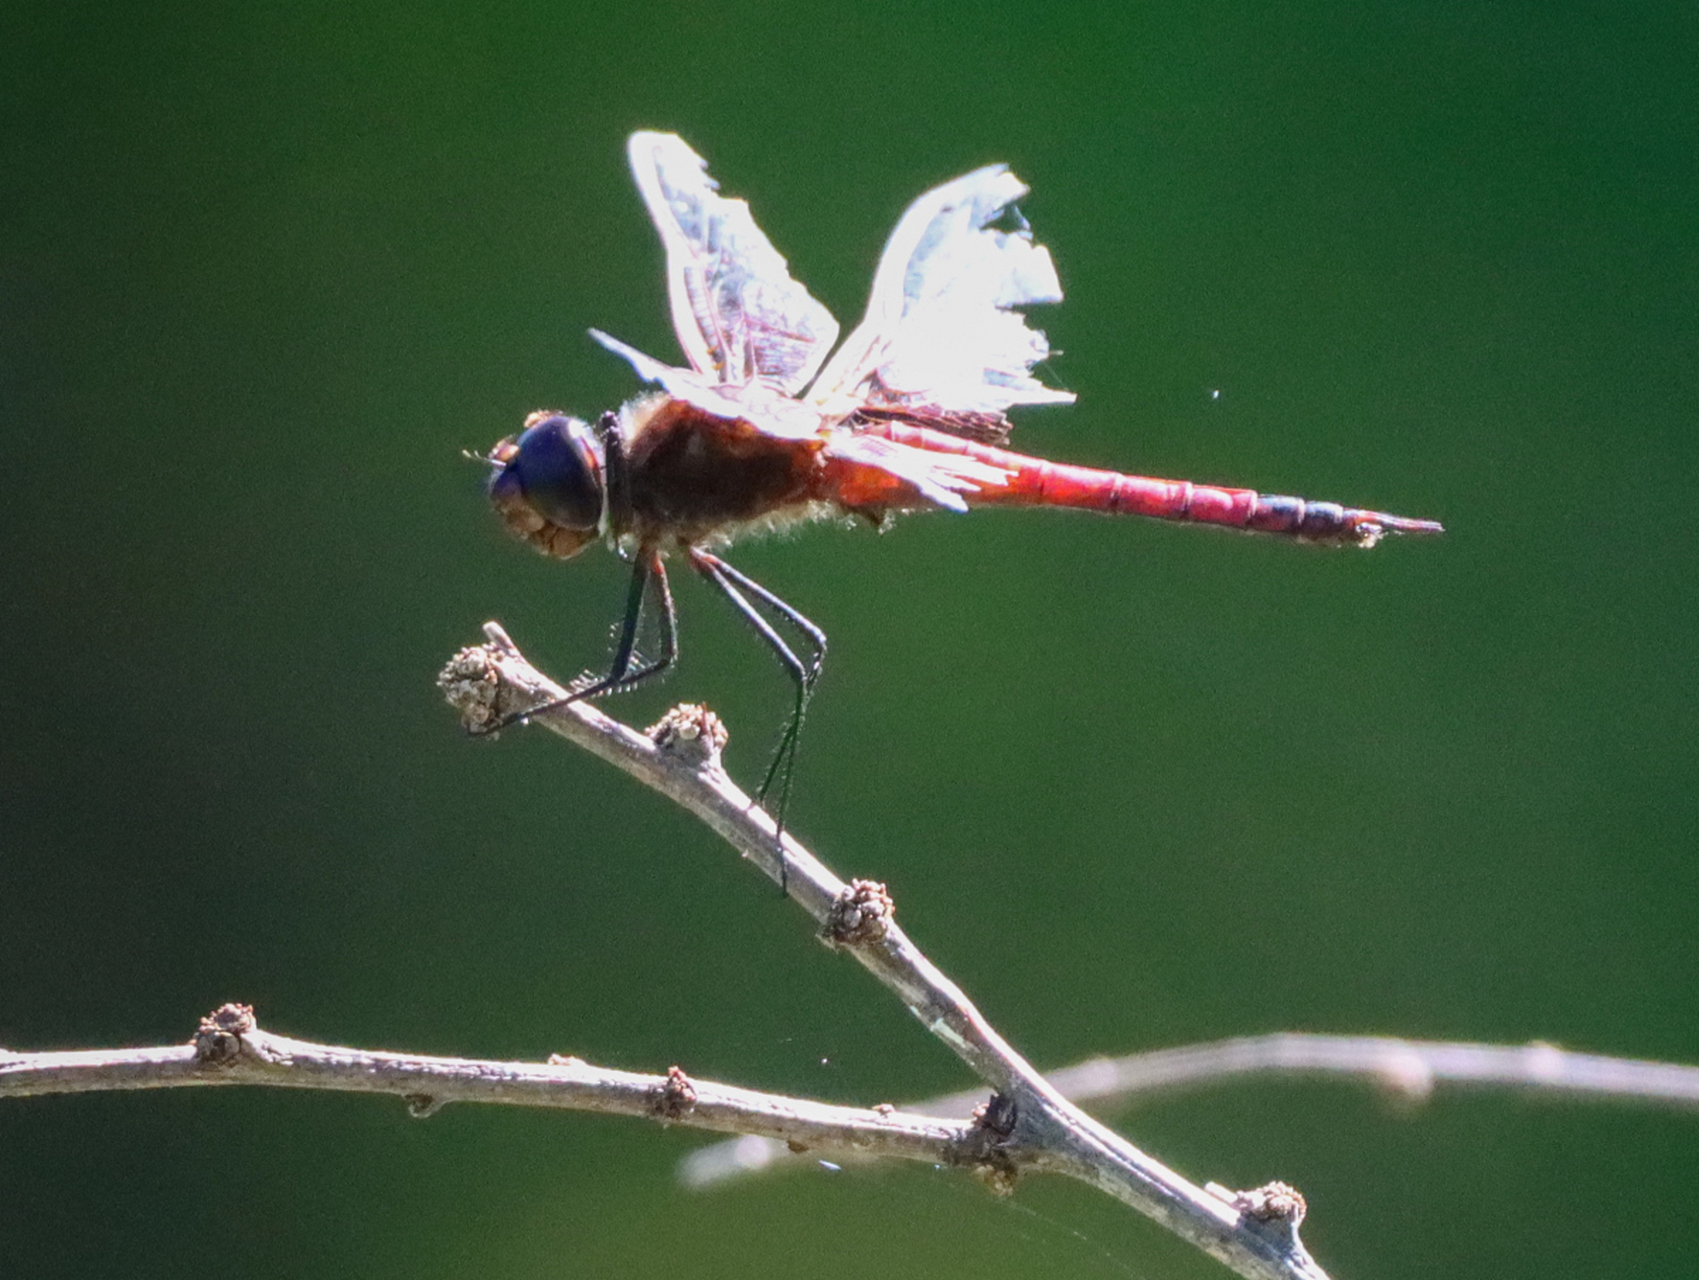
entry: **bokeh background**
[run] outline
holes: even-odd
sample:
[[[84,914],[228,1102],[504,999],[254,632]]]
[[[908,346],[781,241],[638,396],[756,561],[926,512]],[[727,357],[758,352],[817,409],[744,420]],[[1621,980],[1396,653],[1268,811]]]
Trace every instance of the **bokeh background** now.
[[[1038,1064],[1283,1028],[1528,1041],[1643,1057],[1699,1059],[1695,715],[1699,348],[1699,20],[1686,5],[1456,3],[775,5],[337,4],[15,4],[0,19],[0,635],[0,1045],[33,1049],[179,1041],[219,1001],[250,1000],[271,1029],[327,1041],[501,1058],[563,1053],[865,1104],[967,1086],[958,1063],[700,827],[623,777],[539,731],[471,743],[432,689],[438,665],[492,616],[559,675],[602,661],[624,574],[603,551],[562,567],[504,539],[467,461],[540,404],[594,413],[634,392],[630,371],[584,339],[591,324],[671,358],[657,243],[625,171],[623,137],[638,126],[681,131],[847,327],[897,213],[926,186],[1001,159],[1035,187],[1023,208],[1054,253],[1069,300],[1041,315],[1078,406],[1025,413],[1017,442],[1054,456],[1442,517],[1447,538],[1343,554],[1173,527],[1040,513],[911,518],[886,535],[819,527],[733,558],[829,629],[834,647],[801,758],[792,824],[839,872],[888,880],[910,931]],[[673,1165],[701,1136],[570,1114],[454,1107],[421,1124],[384,1099],[221,1089],[0,1104],[0,1275],[35,1278],[232,1272],[297,1277],[822,1276],[1214,1276],[1226,1273],[1084,1188],[1041,1180],[998,1202],[963,1177],[919,1169],[814,1173],[700,1197],[676,1185]],[[1669,1276],[1694,1265],[1699,1118],[1471,1094],[1400,1112],[1362,1088],[1242,1083],[1128,1113],[1125,1131],[1198,1181],[1298,1183],[1313,1206],[1305,1238],[1337,1277]],[[701,584],[680,580],[685,662],[666,686],[609,708],[642,725],[676,699],[707,700],[731,722],[733,772],[756,778],[787,704],[782,676]]]

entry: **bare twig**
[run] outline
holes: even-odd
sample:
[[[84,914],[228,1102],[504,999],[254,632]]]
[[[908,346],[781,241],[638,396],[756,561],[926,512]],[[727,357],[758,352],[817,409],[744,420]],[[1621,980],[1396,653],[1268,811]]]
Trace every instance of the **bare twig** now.
[[[1699,1068],[1567,1052],[1542,1043],[1523,1047],[1290,1034],[1245,1038],[1084,1063],[1044,1079],[1003,1041],[956,986],[924,958],[893,921],[895,906],[882,884],[840,881],[728,780],[720,764],[724,727],[701,707],[681,706],[643,735],[581,704],[541,712],[535,719],[619,766],[691,811],[773,879],[818,922],[823,942],[852,954],[992,1088],[991,1098],[965,1093],[924,1105],[940,1114],[834,1106],[691,1079],[675,1066],[662,1077],[609,1070],[566,1056],[539,1063],[483,1061],[370,1051],[311,1043],[260,1031],[246,1006],[226,1005],[206,1019],[189,1045],[34,1054],[0,1052],[0,1096],[239,1084],[381,1093],[403,1097],[413,1115],[428,1116],[450,1100],[569,1108],[629,1115],[744,1136],[693,1156],[687,1176],[698,1183],[767,1165],[777,1150],[852,1158],[900,1157],[973,1170],[995,1189],[1007,1192],[1022,1171],[1060,1172],[1084,1181],[1139,1209],[1243,1276],[1266,1280],[1327,1280],[1297,1238],[1307,1207],[1297,1190],[1277,1181],[1247,1192],[1190,1184],[1085,1114],[1078,1102],[1109,1108],[1155,1092],[1255,1073],[1369,1077],[1405,1099],[1424,1100],[1439,1083],[1455,1083],[1699,1106]],[[474,728],[564,693],[529,665],[493,622],[486,645],[458,653],[438,682]]]
[[[383,1094],[404,1098],[415,1117],[429,1115],[448,1102],[472,1102],[573,1109],[647,1118],[694,1128],[771,1138],[792,1151],[808,1150],[845,1159],[873,1155],[971,1167],[981,1164],[983,1143],[972,1120],[934,1120],[886,1108],[858,1109],[752,1091],[687,1077],[677,1066],[660,1077],[601,1068],[574,1057],[557,1056],[544,1063],[490,1061],[383,1052],[319,1044],[259,1030],[248,1006],[228,1004],[203,1019],[192,1042],[173,1046],[28,1054],[0,1052],[0,1097],[181,1087],[247,1085]]]
[[[1372,1082],[1404,1103],[1421,1104],[1441,1085],[1470,1086],[1691,1109],[1699,1108],[1699,1067],[1573,1052],[1543,1042],[1517,1046],[1298,1033],[1276,1033],[1159,1050],[1113,1058],[1095,1058],[1048,1074],[1049,1083],[1072,1101],[1099,1113],[1113,1112],[1158,1094],[1209,1086],[1252,1074],[1290,1078],[1342,1078]],[[680,1177],[688,1186],[703,1187],[758,1173],[804,1167],[783,1144],[749,1137],[700,1148],[680,1161]],[[967,1117],[983,1099],[983,1092],[961,1092],[901,1106],[898,1110],[935,1117]]]
[[[1058,1074],[1068,1095],[1109,1110],[1157,1091],[1212,1083],[1239,1075],[1268,1074],[1290,1077],[1338,1076],[1365,1078],[1410,1103],[1425,1101],[1440,1084],[1518,1090],[1689,1108],[1699,1107],[1699,1067],[1576,1052],[1538,1041],[1521,1046],[1367,1036],[1283,1033],[1239,1038],[1083,1063]]]
[[[1153,1159],[1068,1101],[1002,1039],[961,991],[919,951],[893,921],[890,900],[878,885],[841,882],[788,833],[779,836],[770,817],[728,779],[718,760],[723,728],[701,708],[678,708],[645,736],[580,703],[539,713],[536,721],[622,768],[694,814],[784,889],[821,927],[823,941],[846,950],[902,1000],[927,1029],[944,1041],[995,1093],[978,1122],[987,1142],[985,1155],[1002,1173],[991,1182],[1008,1190],[1023,1170],[1054,1172],[1080,1179],[1134,1207],[1242,1275],[1260,1280],[1321,1280],[1326,1276],[1297,1238],[1302,1199],[1278,1183],[1253,1194],[1200,1188]],[[527,707],[552,702],[566,692],[527,663],[499,625],[485,624],[488,644],[456,654],[438,684],[475,729]]]

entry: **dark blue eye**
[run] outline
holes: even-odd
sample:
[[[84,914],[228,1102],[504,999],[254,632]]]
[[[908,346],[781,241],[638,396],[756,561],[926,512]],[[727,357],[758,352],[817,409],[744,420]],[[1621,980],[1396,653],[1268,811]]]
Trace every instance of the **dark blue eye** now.
[[[515,450],[490,485],[491,497],[499,501],[513,498],[515,488],[529,506],[556,526],[574,530],[593,531],[598,527],[603,505],[600,449],[588,425],[565,415],[534,416],[518,438]]]

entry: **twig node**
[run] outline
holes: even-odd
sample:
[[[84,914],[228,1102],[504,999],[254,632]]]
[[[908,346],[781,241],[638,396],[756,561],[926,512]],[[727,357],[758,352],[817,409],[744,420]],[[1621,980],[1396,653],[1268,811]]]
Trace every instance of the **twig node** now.
[[[690,767],[697,770],[721,768],[721,754],[729,738],[729,731],[717,715],[703,704],[681,703],[671,709],[655,724],[645,730],[646,735],[661,749]]]
[[[209,1066],[225,1065],[235,1060],[241,1053],[241,1037],[253,1031],[257,1025],[252,1006],[235,1003],[226,1003],[201,1019],[193,1041],[197,1063]]]
[[[971,1171],[994,1195],[1005,1196],[1014,1192],[1019,1175],[1018,1167],[1006,1144],[1015,1131],[1018,1114],[1014,1098],[1001,1093],[995,1093],[973,1110],[973,1126],[966,1138],[967,1163]]]
[[[1281,1181],[1272,1181],[1257,1189],[1236,1191],[1212,1182],[1205,1188],[1238,1210],[1244,1223],[1264,1237],[1276,1242],[1290,1254],[1302,1250],[1297,1231],[1307,1212],[1306,1200],[1295,1187]]]
[[[1006,1158],[993,1155],[970,1167],[972,1175],[994,1195],[1000,1198],[1013,1195],[1018,1184],[1019,1174],[1013,1163]]]
[[[833,902],[822,930],[823,937],[832,945],[847,946],[863,945],[884,940],[894,917],[894,901],[884,884],[876,881],[856,879],[850,882]]]
[[[662,1120],[681,1120],[693,1110],[697,1101],[696,1089],[684,1071],[678,1065],[669,1067],[665,1083],[657,1087],[654,1092],[653,1111]]]

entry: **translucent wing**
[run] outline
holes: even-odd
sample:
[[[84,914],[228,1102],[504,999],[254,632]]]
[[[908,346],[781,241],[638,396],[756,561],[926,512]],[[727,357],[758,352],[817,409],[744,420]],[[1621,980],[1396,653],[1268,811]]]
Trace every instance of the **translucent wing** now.
[[[628,147],[632,172],[665,248],[672,323],[690,364],[698,373],[718,383],[741,383],[759,379],[793,394],[808,382],[838,337],[838,325],[828,310],[790,277],[786,262],[755,224],[746,203],[718,195],[718,184],[706,174],[706,162],[676,135],[640,131],[631,136]]]
[[[824,426],[821,408],[802,402],[760,378],[742,383],[722,383],[713,376],[664,364],[600,330],[590,329],[590,336],[605,348],[629,362],[641,379],[660,385],[671,396],[719,417],[746,420],[770,435],[790,439],[805,439],[817,435]]]
[[[1049,388],[1030,375],[1031,367],[1050,353],[1046,338],[1012,308],[1061,301],[1062,293],[1048,250],[1034,242],[1023,220],[1007,231],[989,225],[1029,189],[1001,165],[982,168],[924,194],[907,209],[887,243],[874,279],[867,314],[816,382],[810,397],[823,404],[855,402],[896,407],[923,405],[949,413],[1000,413],[1012,405],[1073,401],[1073,394]]]
[[[951,511],[965,512],[969,509],[967,499],[984,488],[1005,484],[1010,473],[968,456],[917,449],[881,437],[842,430],[829,438],[825,451],[829,467],[839,468],[834,481],[837,499],[848,507],[913,508],[923,502]]]

